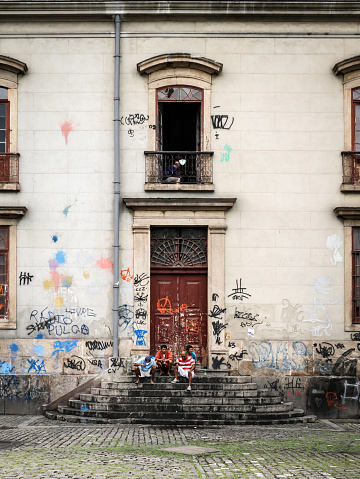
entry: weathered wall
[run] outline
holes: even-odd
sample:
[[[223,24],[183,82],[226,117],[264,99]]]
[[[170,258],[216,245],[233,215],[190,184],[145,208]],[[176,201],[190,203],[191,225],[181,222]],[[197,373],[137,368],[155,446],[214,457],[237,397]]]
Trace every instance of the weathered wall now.
[[[241,374],[252,374],[269,387],[284,390],[286,395],[322,415],[357,414],[358,337],[344,331],[343,226],[333,213],[334,206],[358,204],[357,195],[342,195],[341,152],[344,144],[343,83],[332,72],[333,64],[358,53],[358,40],[350,35],[359,31],[357,23],[305,23],[167,22],[137,23],[124,21],[121,45],[121,192],[123,196],[170,196],[163,193],[144,193],[144,152],[148,147],[148,79],[137,74],[136,63],[147,58],[168,52],[187,52],[223,63],[223,73],[213,78],[211,111],[215,193],[201,193],[205,195],[237,197],[238,201],[226,215],[225,258],[225,304],[218,305],[216,299],[208,305],[213,337],[225,332],[221,347],[228,352],[210,357],[210,367],[238,369]],[[5,410],[20,410],[24,399],[33,413],[40,403],[52,399],[58,389],[72,387],[79,379],[108,367],[104,359],[111,355],[112,324],[113,150],[113,65],[114,43],[112,22],[53,23],[49,24],[1,24],[0,52],[28,63],[29,72],[19,81],[18,134],[21,192],[1,194],[2,205],[25,205],[29,211],[19,223],[17,259],[18,293],[17,330],[0,332],[0,376],[3,401],[11,401]],[[133,313],[140,306],[134,302],[132,213],[122,205],[120,223],[121,234],[119,328],[121,346],[129,353],[143,318]],[[92,350],[86,344],[94,339],[109,346]],[[149,346],[148,330],[141,336]],[[308,38],[306,32],[318,33],[318,37]],[[330,36],[347,32],[348,38]],[[199,194],[186,192],[187,198]],[[287,32],[298,34],[287,38]]]

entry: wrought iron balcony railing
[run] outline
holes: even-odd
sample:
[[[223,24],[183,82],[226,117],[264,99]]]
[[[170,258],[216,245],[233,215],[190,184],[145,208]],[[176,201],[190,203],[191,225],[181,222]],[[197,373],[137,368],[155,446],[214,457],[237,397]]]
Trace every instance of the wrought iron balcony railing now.
[[[146,183],[151,184],[191,184],[195,185],[208,184],[212,184],[212,160],[213,152],[191,151],[145,151],[146,161]]]
[[[360,183],[360,152],[352,151],[343,151],[342,154],[343,176],[343,185],[354,185]]]
[[[19,181],[19,153],[0,153],[0,183],[12,183],[17,184]]]

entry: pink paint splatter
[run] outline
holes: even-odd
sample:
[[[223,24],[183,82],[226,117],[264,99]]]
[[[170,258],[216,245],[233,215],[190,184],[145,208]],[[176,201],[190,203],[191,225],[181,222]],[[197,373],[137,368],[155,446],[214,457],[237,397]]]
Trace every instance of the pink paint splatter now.
[[[68,139],[69,133],[73,130],[74,122],[72,121],[65,121],[64,123],[60,125],[62,134],[64,136],[66,145],[68,145]]]
[[[111,269],[113,268],[113,264],[111,260],[107,258],[105,258],[101,255],[100,259],[96,262],[96,265],[102,269]]]
[[[56,292],[58,292],[59,287],[64,278],[64,275],[61,274],[56,271],[51,271],[50,273],[54,286]]]

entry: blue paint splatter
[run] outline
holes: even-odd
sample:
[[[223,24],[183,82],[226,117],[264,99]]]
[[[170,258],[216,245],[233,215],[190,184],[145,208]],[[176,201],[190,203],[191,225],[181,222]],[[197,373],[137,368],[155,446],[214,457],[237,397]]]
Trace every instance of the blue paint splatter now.
[[[35,345],[34,347],[33,345],[33,350],[34,354],[35,354],[39,356],[43,356],[44,348],[42,345]]]
[[[64,264],[66,261],[66,253],[63,251],[58,251],[56,254],[55,258],[58,263],[60,264]]]
[[[19,349],[19,347],[14,343],[13,343],[10,345],[10,349],[12,353],[16,353]]]
[[[56,243],[58,240],[59,239],[57,235],[53,235],[51,238],[54,243]]]
[[[43,339],[44,335],[43,337],[43,333],[38,333],[36,337],[34,338],[37,339]]]
[[[72,205],[69,205],[65,207],[63,211],[63,213],[66,217],[68,215],[69,209],[70,209]]]

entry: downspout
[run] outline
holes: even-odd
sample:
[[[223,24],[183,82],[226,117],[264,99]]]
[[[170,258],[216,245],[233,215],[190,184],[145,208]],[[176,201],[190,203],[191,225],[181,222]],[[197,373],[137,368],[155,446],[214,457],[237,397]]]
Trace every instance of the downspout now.
[[[115,15],[115,65],[114,88],[114,243],[113,247],[114,251],[114,268],[113,291],[113,357],[118,357],[119,352],[118,343],[118,319],[119,297],[119,232],[120,198],[120,125],[119,108],[120,100],[119,96],[120,84],[120,34],[121,24],[120,15]]]

